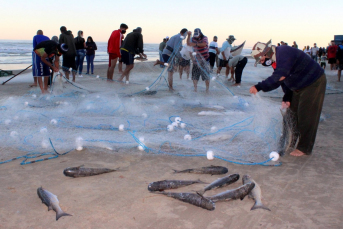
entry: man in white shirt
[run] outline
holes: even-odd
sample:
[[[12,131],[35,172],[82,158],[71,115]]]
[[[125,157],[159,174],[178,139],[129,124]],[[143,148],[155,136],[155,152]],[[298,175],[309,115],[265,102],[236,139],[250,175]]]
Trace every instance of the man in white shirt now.
[[[219,61],[219,66],[217,71],[217,75],[219,75],[222,68],[222,67],[226,67],[226,71],[225,73],[227,79],[228,77],[230,69],[230,68],[228,65],[228,61],[230,57],[230,53],[232,46],[233,41],[236,40],[233,35],[230,35],[223,44],[220,50]],[[233,79],[232,76],[230,80],[234,81],[234,77]]]
[[[211,71],[213,70],[215,61],[216,59],[217,54],[219,54],[220,53],[218,47],[217,40],[217,36],[214,36],[213,41],[210,43],[209,48],[210,61]]]
[[[316,61],[317,63],[317,58],[319,49],[316,45],[316,43],[314,43],[314,47],[311,48],[311,55],[312,59]]]

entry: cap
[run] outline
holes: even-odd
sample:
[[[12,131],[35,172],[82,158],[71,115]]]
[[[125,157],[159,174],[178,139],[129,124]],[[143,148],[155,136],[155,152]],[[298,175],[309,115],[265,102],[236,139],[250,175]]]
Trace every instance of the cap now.
[[[253,46],[251,55],[257,62],[263,56],[267,55],[271,58],[272,57],[274,53],[272,47],[272,43],[270,39],[267,43],[264,43],[258,42]]]
[[[217,36],[215,36],[213,37],[217,39]]]
[[[201,34],[201,30],[198,28],[197,27],[194,31],[193,37],[199,37]]]
[[[169,36],[166,36],[166,39],[169,39]]]
[[[229,37],[225,40],[232,41],[236,40],[236,39],[233,35],[229,35]]]

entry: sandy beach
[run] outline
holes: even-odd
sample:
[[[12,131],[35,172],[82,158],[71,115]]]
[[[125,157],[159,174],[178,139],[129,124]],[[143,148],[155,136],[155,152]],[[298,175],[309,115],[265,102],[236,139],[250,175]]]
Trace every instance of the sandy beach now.
[[[203,157],[181,157],[151,154],[132,148],[118,148],[111,151],[101,148],[84,148],[80,151],[74,150],[67,154],[51,160],[24,165],[20,165],[21,159],[0,165],[0,228],[171,228],[193,229],[246,228],[300,228],[343,228],[343,184],[339,184],[343,177],[343,142],[342,105],[343,93],[326,94],[323,111],[327,118],[320,123],[312,156],[293,157],[288,154],[281,158],[282,166],[241,165],[230,163],[217,159],[210,161]],[[271,212],[261,209],[251,211],[254,201],[250,199],[218,202],[214,211],[208,211],[168,197],[149,192],[146,188],[150,182],[167,179],[200,180],[209,183],[225,175],[216,176],[196,174],[174,174],[173,169],[179,170],[212,165],[224,166],[228,168],[228,174],[237,173],[241,175],[248,174],[261,186],[264,204],[270,208]],[[28,72],[24,79],[14,79],[0,86],[0,100],[12,96],[21,96],[27,93],[32,80]],[[120,171],[91,177],[71,178],[63,175],[63,170],[68,167],[83,165],[90,167],[120,168]],[[63,217],[56,221],[54,211],[48,211],[37,195],[37,188],[41,186],[56,195],[63,210],[72,215]],[[0,148],[0,162],[24,154],[15,148]],[[339,90],[343,90],[343,82],[337,82],[337,72],[329,70],[328,65],[326,71],[328,82],[331,87]],[[234,91],[243,95],[248,95],[248,89],[252,84],[244,80],[246,75],[252,74],[250,69],[243,73],[241,88],[233,88]],[[202,189],[205,184],[196,184],[171,191],[180,192],[189,192]],[[241,179],[227,188],[209,191],[206,195],[211,195],[229,189],[238,187],[243,183]],[[96,65],[95,74],[106,78],[107,65]],[[86,76],[76,79],[81,85],[92,77]],[[4,81],[10,77],[1,77],[0,80]],[[280,98],[276,96],[273,100],[279,102]],[[250,68],[254,63],[250,62]],[[120,76],[116,72],[115,77]],[[198,82],[203,86],[204,82]]]

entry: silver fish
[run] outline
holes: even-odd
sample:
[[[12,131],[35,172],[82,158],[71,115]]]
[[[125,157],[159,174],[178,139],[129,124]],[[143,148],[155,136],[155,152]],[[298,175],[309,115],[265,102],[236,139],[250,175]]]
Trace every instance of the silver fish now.
[[[219,166],[214,166],[212,165],[208,167],[204,167],[197,169],[189,169],[178,171],[179,170],[174,170],[174,173],[188,173],[205,174],[218,175],[227,173],[228,171],[229,170],[225,167]]]
[[[181,187],[190,185],[196,183],[204,183],[199,179],[197,180],[166,180],[153,182],[148,185],[148,190],[151,191],[162,191],[168,189],[175,189]]]
[[[186,202],[199,207],[206,209],[211,211],[215,209],[215,203],[199,194],[195,193],[181,193],[165,192],[161,192],[156,194],[161,194],[177,199],[181,201]]]
[[[84,165],[83,165],[76,167],[72,167],[66,168],[63,172],[65,176],[74,177],[74,178],[78,177],[82,177],[98,175],[100,174],[113,172],[118,170],[120,168],[115,169],[101,168],[83,168]]]
[[[37,193],[42,202],[43,203],[48,206],[48,211],[53,210],[56,212],[56,222],[60,217],[65,216],[73,216],[69,214],[64,212],[62,212],[64,211],[60,208],[59,203],[57,196],[41,187],[37,189]]]
[[[243,200],[245,196],[249,194],[252,189],[254,188],[255,184],[253,183],[248,183],[246,184],[241,186],[235,189],[229,190],[226,191],[213,196],[206,197],[206,198],[211,200],[214,202],[222,201],[239,199]]]
[[[243,183],[243,184],[254,183],[255,183],[255,187],[253,188],[249,194],[249,197],[254,199],[255,201],[255,203],[251,209],[252,210],[258,209],[259,208],[264,209],[270,211],[271,211],[268,207],[264,206],[261,200],[262,198],[261,189],[259,185],[248,175],[244,175],[242,179]]]
[[[203,194],[207,191],[214,189],[215,189],[227,186],[237,181],[239,178],[240,177],[239,174],[233,174],[220,178],[210,184],[203,189],[204,190],[198,191],[198,193]]]

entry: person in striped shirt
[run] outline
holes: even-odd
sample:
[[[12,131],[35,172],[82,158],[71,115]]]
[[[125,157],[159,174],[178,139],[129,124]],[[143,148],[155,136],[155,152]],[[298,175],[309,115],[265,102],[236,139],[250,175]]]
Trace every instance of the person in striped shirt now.
[[[197,85],[201,75],[203,81],[205,81],[206,87],[206,92],[208,92],[209,88],[210,71],[209,62],[209,57],[208,38],[205,36],[203,34],[199,28],[194,29],[194,34],[191,41],[190,37],[192,33],[191,31],[188,32],[187,43],[187,45],[193,47],[196,55],[194,55],[193,59],[192,78],[194,86],[194,91],[197,92]]]

